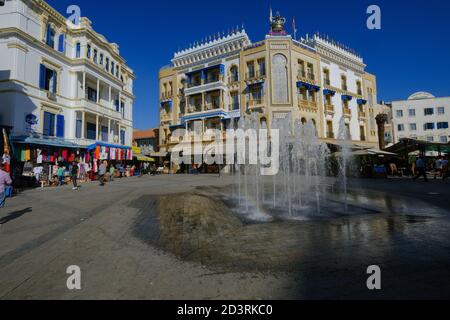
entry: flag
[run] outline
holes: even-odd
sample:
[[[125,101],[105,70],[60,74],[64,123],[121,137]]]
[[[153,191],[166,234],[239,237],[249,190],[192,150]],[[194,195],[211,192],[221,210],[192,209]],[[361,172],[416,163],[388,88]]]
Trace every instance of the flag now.
[[[293,31],[294,35],[294,40],[297,40],[297,31],[295,17],[293,17],[292,26]]]

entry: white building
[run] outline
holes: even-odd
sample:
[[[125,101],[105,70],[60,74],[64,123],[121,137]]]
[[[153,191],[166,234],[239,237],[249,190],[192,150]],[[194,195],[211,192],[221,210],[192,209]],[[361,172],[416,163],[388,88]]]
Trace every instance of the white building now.
[[[450,131],[449,127],[450,119],[450,97],[437,98],[429,93],[423,92],[418,92],[409,97],[408,100],[396,101],[392,101],[392,111],[394,131],[395,143],[399,142],[403,138],[408,138],[432,142],[448,143],[450,140]]]
[[[0,124],[12,127],[12,136],[22,136],[31,135],[63,139],[84,146],[100,142],[132,146],[132,130],[133,87],[134,75],[121,56],[117,44],[108,42],[106,38],[93,30],[90,20],[81,17],[79,25],[75,25],[42,0],[8,0],[0,9]]]

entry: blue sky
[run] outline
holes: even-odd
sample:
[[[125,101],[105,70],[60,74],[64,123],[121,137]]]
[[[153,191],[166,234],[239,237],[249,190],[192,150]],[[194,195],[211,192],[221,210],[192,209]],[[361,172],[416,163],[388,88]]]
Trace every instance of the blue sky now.
[[[374,73],[378,80],[378,99],[387,101],[406,98],[415,91],[428,91],[437,96],[450,96],[450,29],[448,25],[450,1],[442,0],[326,0],[319,1],[243,0],[212,1],[208,0],[185,1],[99,0],[46,0],[60,12],[64,13],[70,4],[80,5],[82,16],[87,16],[93,23],[94,29],[106,36],[109,41],[118,43],[122,54],[137,76],[134,89],[137,99],[134,106],[134,124],[136,128],[143,129],[158,126],[158,72],[160,67],[169,64],[174,52],[202,38],[243,24],[253,43],[262,40],[268,30],[268,18],[270,6],[288,19],[287,27],[290,32],[292,16],[296,17],[298,36],[318,31],[328,35],[354,49],[364,57],[368,72]],[[372,4],[380,5],[382,12],[382,30],[374,31],[366,29],[366,8]]]

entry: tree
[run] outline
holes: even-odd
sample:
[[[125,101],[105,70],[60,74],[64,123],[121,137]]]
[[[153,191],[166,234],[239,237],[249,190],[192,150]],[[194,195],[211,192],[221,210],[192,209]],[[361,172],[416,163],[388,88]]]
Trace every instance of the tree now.
[[[376,120],[378,128],[379,146],[381,151],[382,150],[385,148],[385,125],[388,121],[388,115],[383,113],[376,116]]]

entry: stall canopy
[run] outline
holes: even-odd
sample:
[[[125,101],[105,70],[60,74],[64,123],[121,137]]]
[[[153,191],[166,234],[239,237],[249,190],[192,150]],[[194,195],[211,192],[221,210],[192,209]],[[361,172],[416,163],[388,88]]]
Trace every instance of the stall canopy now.
[[[117,145],[100,142],[95,142],[97,143],[88,146],[87,149],[90,150],[94,150],[97,146],[102,147],[112,148],[119,149],[131,149],[131,147],[121,145]]]
[[[401,141],[396,144],[392,146],[387,148],[386,151],[395,153],[400,154],[407,155],[410,153],[418,151],[423,152],[428,152],[432,151],[440,153],[446,153],[446,154],[450,153],[450,144],[436,143],[412,139],[401,139]]]
[[[25,144],[36,145],[56,147],[68,148],[72,148],[76,149],[81,148],[86,148],[73,142],[64,139],[52,137],[36,136],[19,136],[11,138],[11,142],[18,144]]]

